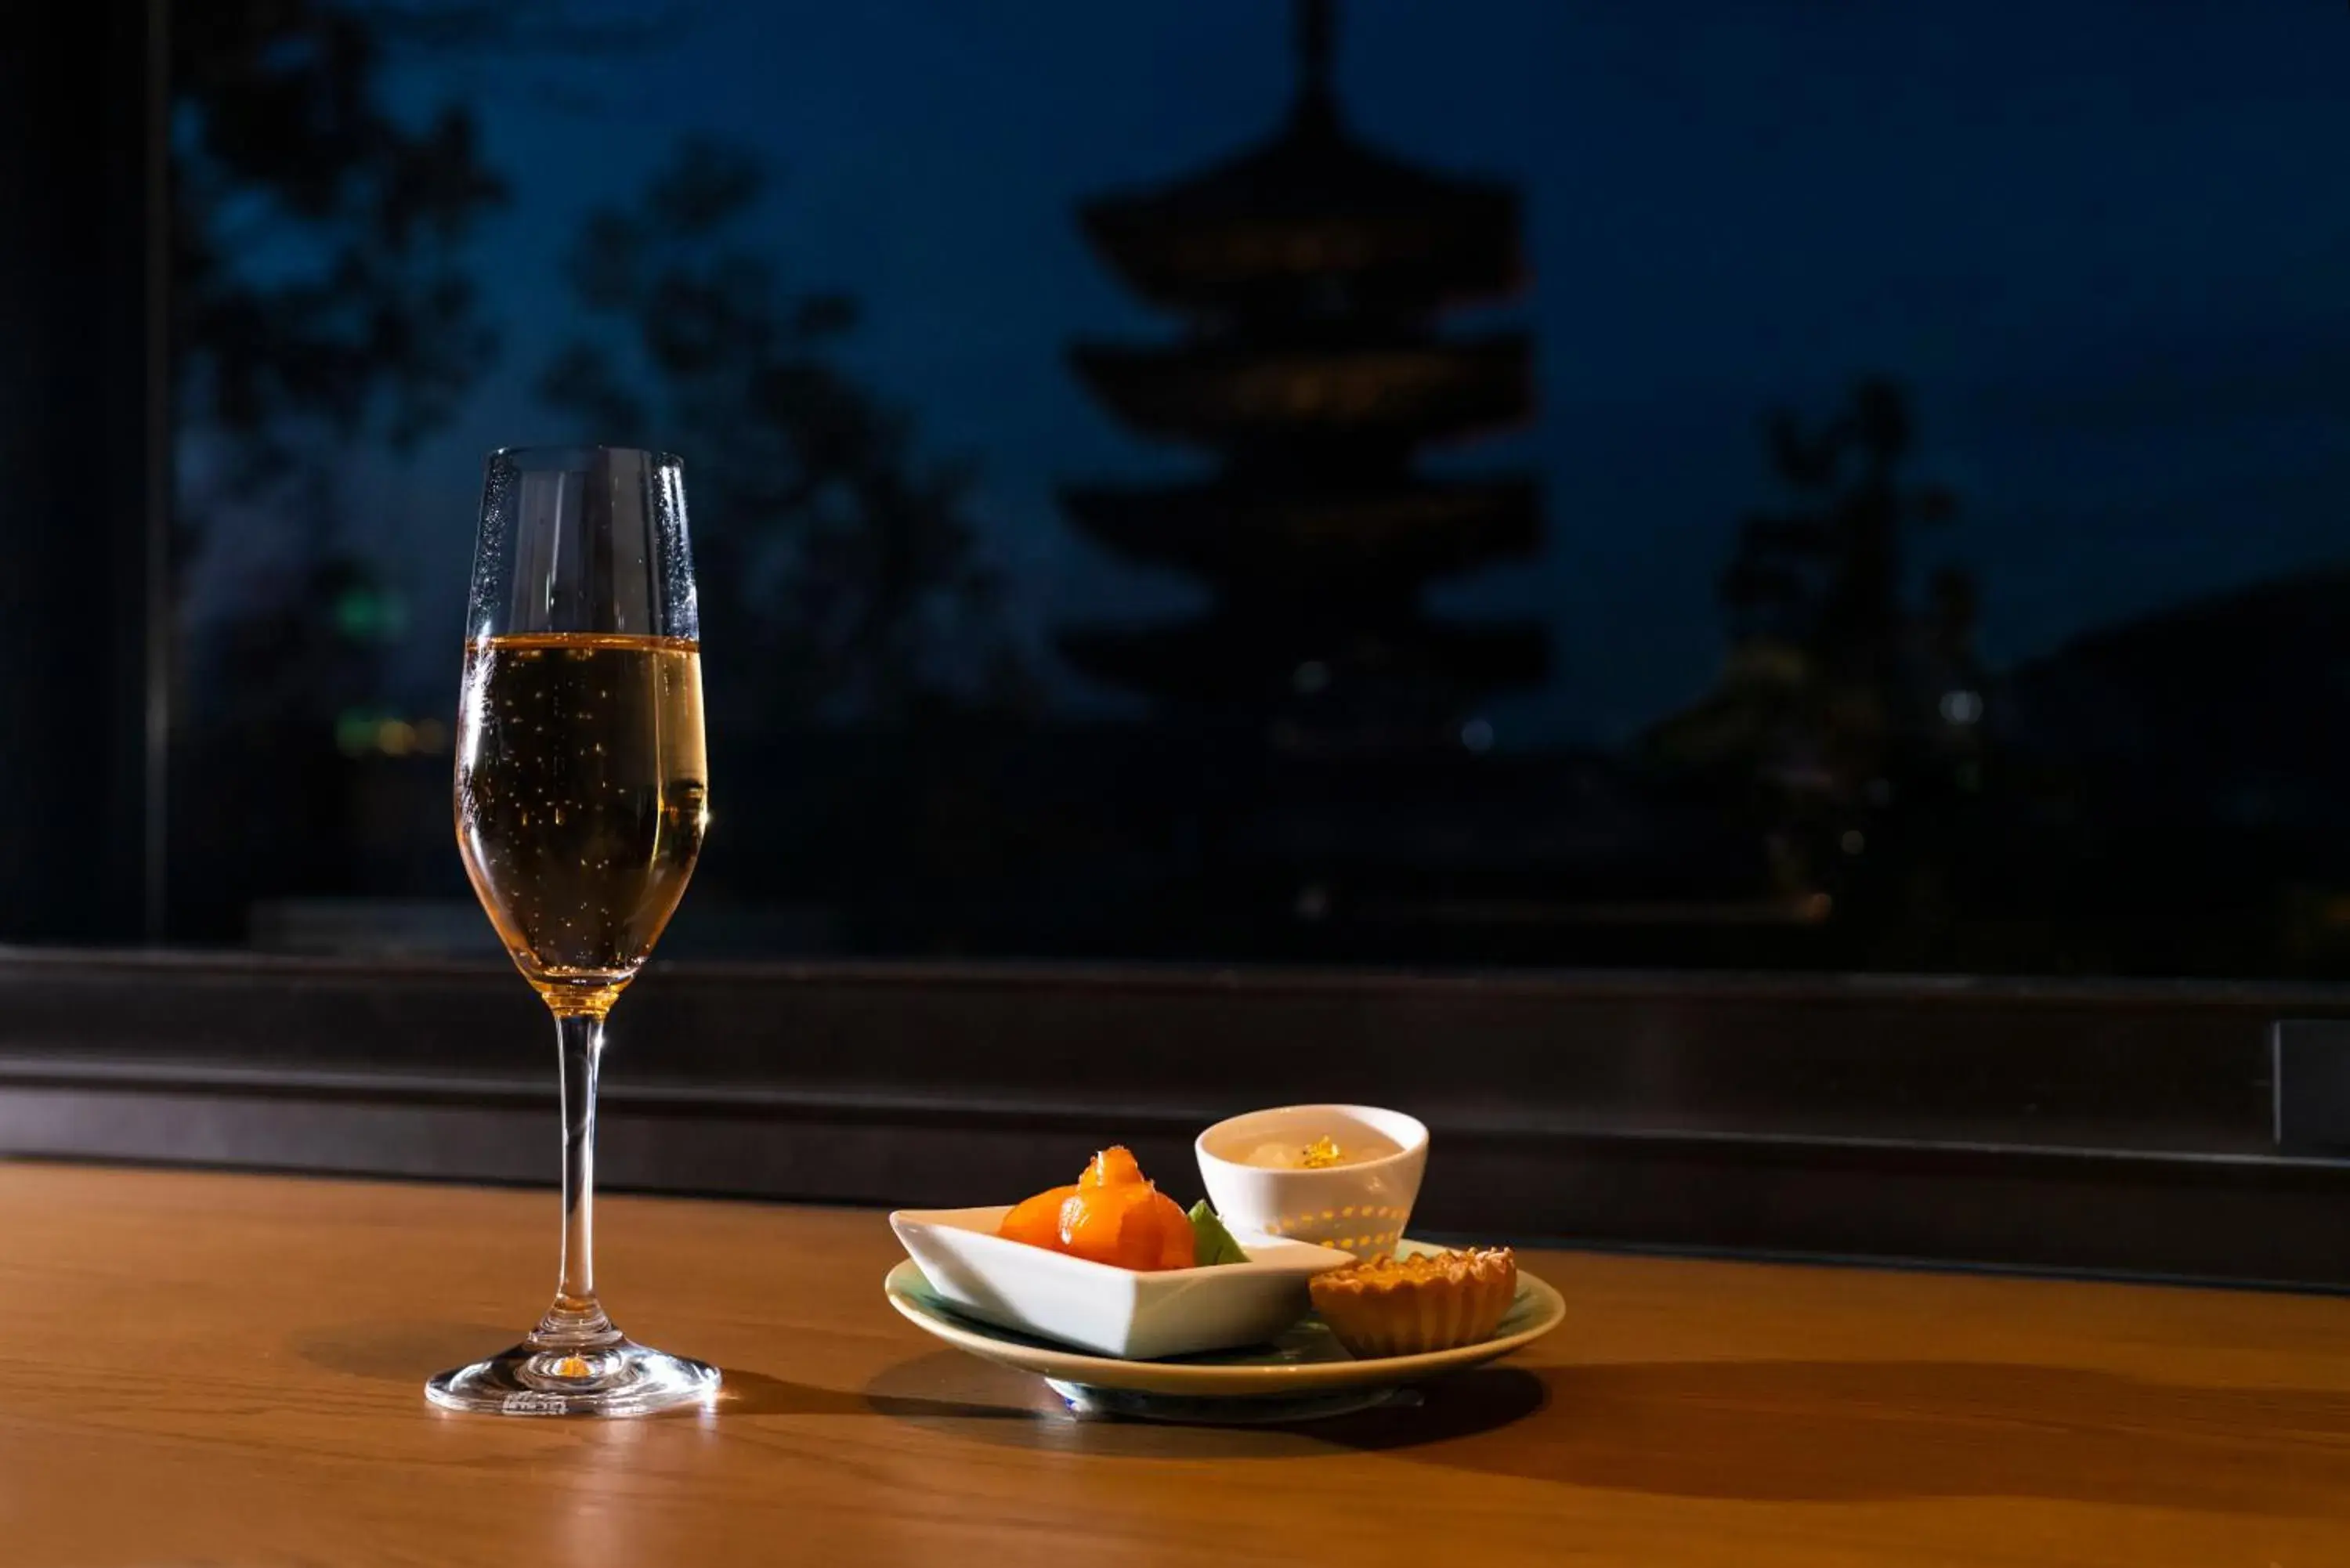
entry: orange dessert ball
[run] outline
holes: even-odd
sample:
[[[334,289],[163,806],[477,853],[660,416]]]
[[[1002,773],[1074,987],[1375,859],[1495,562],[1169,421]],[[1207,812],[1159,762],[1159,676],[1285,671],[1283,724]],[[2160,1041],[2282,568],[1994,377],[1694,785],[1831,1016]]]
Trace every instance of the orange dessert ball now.
[[[1015,1206],[999,1225],[999,1236],[1113,1266],[1146,1272],[1192,1266],[1195,1243],[1190,1222],[1182,1209],[1144,1179],[1132,1154],[1121,1146],[1100,1151],[1074,1186],[1052,1189]]]

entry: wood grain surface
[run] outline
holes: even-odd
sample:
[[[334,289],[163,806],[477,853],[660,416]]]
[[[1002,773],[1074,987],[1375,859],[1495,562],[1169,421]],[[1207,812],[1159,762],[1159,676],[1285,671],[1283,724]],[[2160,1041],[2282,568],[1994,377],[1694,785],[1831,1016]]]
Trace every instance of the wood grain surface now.
[[[506,1344],[543,1304],[553,1268],[554,1199],[541,1193],[7,1164],[0,1179],[0,1563],[79,1568],[362,1564],[1067,1563],[1150,1565],[1445,1563],[2168,1565],[2320,1568],[2350,1562],[2350,1303],[2335,1299],[1549,1253],[1527,1260],[1568,1297],[1568,1326],[1512,1363],[1429,1386],[1420,1406],[1284,1431],[1184,1428],[1074,1421],[1035,1381],[939,1349],[886,1307],[879,1281],[899,1252],[878,1214],[623,1198],[603,1206],[601,1278],[608,1305],[638,1337],[722,1364],[730,1392],[715,1412],[619,1424],[466,1417],[433,1410],[420,1395],[427,1373]]]

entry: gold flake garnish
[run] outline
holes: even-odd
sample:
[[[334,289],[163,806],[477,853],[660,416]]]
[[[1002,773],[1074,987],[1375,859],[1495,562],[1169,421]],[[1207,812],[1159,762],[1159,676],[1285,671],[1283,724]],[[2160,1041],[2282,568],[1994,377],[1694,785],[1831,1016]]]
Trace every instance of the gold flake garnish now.
[[[1333,1138],[1325,1135],[1301,1151],[1299,1164],[1301,1168],[1323,1168],[1339,1164],[1344,1158],[1341,1150]]]

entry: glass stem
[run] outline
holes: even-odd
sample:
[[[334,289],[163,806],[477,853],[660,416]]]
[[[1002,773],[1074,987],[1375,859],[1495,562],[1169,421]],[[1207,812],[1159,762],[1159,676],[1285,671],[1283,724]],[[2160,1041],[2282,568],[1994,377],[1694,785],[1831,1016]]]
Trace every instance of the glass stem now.
[[[556,1012],[564,1121],[562,1192],[564,1224],[559,1281],[556,1299],[531,1336],[531,1344],[542,1349],[577,1353],[618,1342],[620,1336],[599,1304],[594,1285],[593,1215],[597,1081],[604,1036],[602,1012]]]

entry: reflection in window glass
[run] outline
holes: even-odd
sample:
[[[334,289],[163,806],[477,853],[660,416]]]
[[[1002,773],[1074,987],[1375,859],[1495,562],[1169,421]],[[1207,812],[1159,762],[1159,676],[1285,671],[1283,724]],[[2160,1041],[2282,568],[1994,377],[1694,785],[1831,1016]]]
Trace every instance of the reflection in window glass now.
[[[1613,5],[1485,0],[1439,8],[1249,0],[1024,5],[223,0],[180,7],[174,28],[180,670],[173,757],[172,921],[182,937],[307,950],[487,951],[449,838],[450,722],[481,454],[497,444],[603,440],[684,455],[701,574],[716,826],[670,955],[979,955],[2302,975],[2349,973],[2349,590],[2339,511],[2350,486],[2350,203],[2328,199],[2350,127],[2339,16],[2125,6]]]

